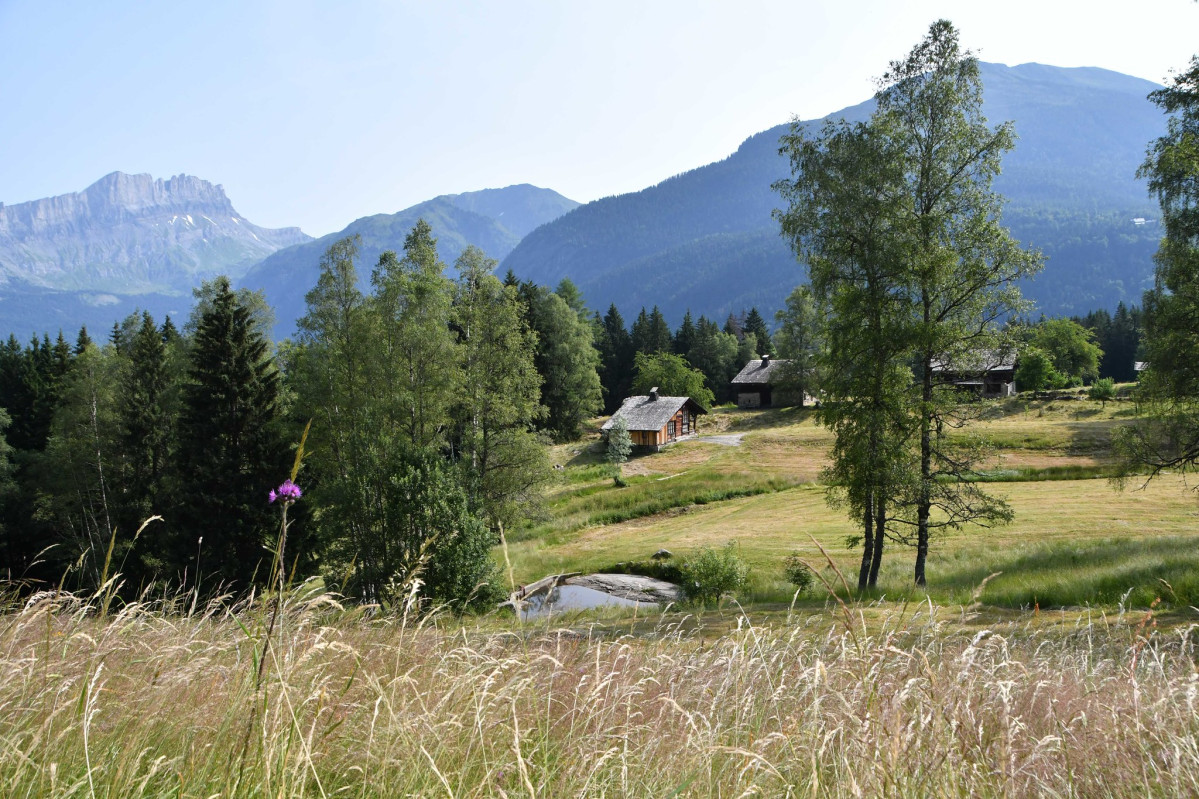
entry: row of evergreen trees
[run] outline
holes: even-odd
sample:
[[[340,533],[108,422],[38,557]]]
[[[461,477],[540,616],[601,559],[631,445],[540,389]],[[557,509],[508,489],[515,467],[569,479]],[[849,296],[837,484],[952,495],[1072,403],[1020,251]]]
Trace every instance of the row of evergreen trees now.
[[[730,315],[722,328],[702,315],[695,321],[688,310],[679,327],[673,334],[657,306],[648,314],[643,306],[629,331],[617,307],[613,304],[603,318],[596,321],[606,413],[613,413],[632,392],[637,355],[675,354],[684,358],[690,366],[704,374],[705,385],[718,403],[733,399],[731,381],[746,363],[762,354],[774,354],[774,345],[765,321],[756,308],[741,316]]]
[[[82,329],[73,348],[61,336],[53,346],[44,338],[23,349],[11,336],[0,350],[0,405],[9,412],[7,484],[0,491],[0,574],[9,579],[47,584],[63,579],[73,586],[95,587],[115,571],[123,572],[129,585],[147,586],[157,582],[242,588],[254,580],[274,519],[262,493],[280,480],[287,463],[290,432],[283,411],[280,376],[264,331],[271,321],[254,315],[261,306],[248,295],[233,293],[226,279],[218,279],[197,292],[199,301],[184,336],[167,318],[160,328],[148,314],[133,315],[115,328],[102,348]]]

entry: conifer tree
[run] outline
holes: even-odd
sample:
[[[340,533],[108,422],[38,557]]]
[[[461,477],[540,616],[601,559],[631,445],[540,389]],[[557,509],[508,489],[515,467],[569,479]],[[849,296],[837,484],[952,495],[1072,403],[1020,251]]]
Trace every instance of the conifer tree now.
[[[653,352],[653,347],[651,329],[648,313],[643,305],[630,329],[632,347],[634,352]]]
[[[770,333],[763,318],[756,307],[752,307],[745,320],[744,327],[744,332],[754,334],[757,345],[757,355],[763,355],[774,354],[774,347]]]
[[[685,357],[694,344],[696,336],[696,331],[690,308],[685,313],[683,320],[673,339],[673,347],[672,351],[676,354],[681,355]]]
[[[267,344],[250,310],[232,291],[227,278],[218,278],[204,289],[211,300],[196,321],[188,384],[184,392],[179,435],[180,484],[175,488],[181,504],[173,520],[178,534],[176,555],[187,568],[189,581],[214,591],[218,586],[239,591],[268,579],[269,556],[266,546],[277,520],[265,497],[288,467],[286,448],[279,431],[279,375]]]
[[[150,516],[165,513],[166,481],[175,419],[169,409],[170,382],[163,337],[149,313],[143,313],[141,326],[130,340],[128,361],[123,371],[119,404],[120,445],[124,467],[121,476],[121,496],[118,526],[125,534],[134,531]],[[162,546],[153,545],[161,529],[156,526],[143,540],[142,552],[155,561],[153,565],[146,564],[149,571],[155,571],[165,553]]]
[[[600,355],[600,376],[604,394],[604,412],[610,414],[620,407],[624,399],[628,396],[632,378],[634,350],[631,337],[625,327],[624,321],[616,306],[612,304],[602,320],[601,331],[597,344]]]
[[[92,340],[88,334],[86,325],[82,325],[80,329],[74,348],[74,354],[78,355],[84,352],[92,342]]]
[[[645,351],[649,354],[660,353],[670,353],[672,349],[672,337],[670,329],[659,307],[655,305],[650,313],[649,320],[648,340],[650,349]]]
[[[704,374],[707,386],[714,396],[716,402],[727,401],[731,395],[731,381],[740,368],[737,363],[740,343],[735,336],[724,332],[713,322],[701,315],[697,323],[695,341],[685,358],[689,363]]]

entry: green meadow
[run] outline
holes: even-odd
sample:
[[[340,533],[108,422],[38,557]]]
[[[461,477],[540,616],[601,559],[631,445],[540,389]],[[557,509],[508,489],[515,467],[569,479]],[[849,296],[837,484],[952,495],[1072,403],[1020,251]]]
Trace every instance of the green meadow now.
[[[1012,505],[1014,521],[994,528],[971,526],[938,534],[931,545],[927,592],[912,585],[914,549],[888,541],[876,598],[965,603],[988,576],[980,597],[982,603],[1004,608],[1147,607],[1156,600],[1172,608],[1199,604],[1199,540],[1196,536],[1199,502],[1183,475],[1162,475],[1149,482],[1135,478],[1123,486],[1113,483],[1112,432],[1134,417],[1131,402],[1094,403],[1080,394],[1057,400],[1012,399],[988,404],[982,419],[962,431],[988,439],[994,453],[977,478]],[[546,518],[508,535],[508,556],[516,582],[527,583],[549,573],[598,570],[617,562],[643,560],[662,547],[680,556],[703,546],[717,547],[734,540],[750,567],[751,590],[742,602],[789,605],[794,591],[783,578],[783,558],[796,552],[843,594],[837,570],[855,576],[860,549],[846,544],[859,531],[843,510],[830,507],[821,474],[831,442],[830,434],[816,424],[811,409],[746,410],[723,408],[702,419],[699,436],[656,453],[637,456],[624,466],[627,487],[616,487],[605,464],[599,435],[554,451],[563,478],[550,494]],[[738,446],[704,440],[709,435],[741,436]],[[804,601],[824,602],[823,586]]]

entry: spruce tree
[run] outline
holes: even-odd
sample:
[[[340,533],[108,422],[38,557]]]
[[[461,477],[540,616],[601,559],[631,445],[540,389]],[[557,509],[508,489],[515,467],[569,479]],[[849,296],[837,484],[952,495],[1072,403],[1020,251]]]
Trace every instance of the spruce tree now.
[[[752,307],[745,319],[744,332],[754,334],[756,338],[758,355],[774,354],[773,342],[769,331],[763,318],[756,307]]]
[[[673,351],[674,353],[685,357],[694,344],[696,336],[696,329],[692,317],[690,309],[688,309],[678,330],[675,334],[673,340]]]
[[[649,316],[649,332],[648,336],[650,348],[647,352],[651,354],[658,353],[670,353],[672,349],[672,337],[670,329],[659,307],[655,304]]]
[[[124,464],[118,529],[131,534],[150,516],[164,512],[165,486],[173,423],[167,407],[169,381],[163,337],[149,313],[143,313],[141,326],[130,340],[128,362],[123,370],[119,407],[120,445]],[[143,541],[142,551],[156,563],[147,569],[154,572],[163,548],[153,544],[161,528],[155,527]]]
[[[267,493],[287,473],[287,453],[276,426],[279,412],[279,375],[267,344],[250,311],[231,290],[228,279],[221,276],[208,287],[210,302],[197,321],[190,361],[189,382],[184,392],[179,437],[180,478],[176,491],[181,504],[173,520],[178,531],[176,556],[187,569],[188,579],[208,590],[223,589],[242,590],[267,580],[270,557],[266,549],[278,520],[267,502]]]
[[[642,352],[649,353],[653,352],[652,336],[649,317],[644,305],[631,326],[631,342],[634,352]]]
[[[604,412],[610,414],[620,407],[624,399],[629,395],[633,372],[633,359],[634,351],[631,337],[625,327],[624,321],[616,306],[612,304],[603,319],[597,348],[600,354],[600,377],[604,392]]]

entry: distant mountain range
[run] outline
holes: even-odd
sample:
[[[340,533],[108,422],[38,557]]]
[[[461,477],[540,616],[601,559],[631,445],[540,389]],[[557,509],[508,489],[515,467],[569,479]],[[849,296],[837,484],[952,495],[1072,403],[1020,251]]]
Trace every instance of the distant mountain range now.
[[[450,264],[472,243],[522,278],[554,286],[565,276],[577,283],[589,305],[602,312],[614,302],[629,319],[642,306],[658,305],[674,325],[688,308],[715,319],[756,306],[768,318],[805,274],[779,235],[770,213],[782,203],[770,185],[790,172],[777,144],[787,124],[750,136],[733,155],[640,191],[580,205],[555,192],[527,185],[441,196],[397,212],[361,218],[337,233],[314,240],[297,229],[266,230],[253,225],[236,213],[221,187],[187,175],[165,181],[114,172],[81,193],[0,207],[0,335],[75,329],[84,322],[97,333],[136,308],[182,316],[191,308],[190,288],[222,272],[242,286],[263,290],[277,311],[277,336],[290,334],[317,277],[321,255],[334,240],[357,233],[361,238],[360,270],[364,281],[383,250],[401,250],[404,238],[420,217],[432,224],[442,258]],[[1046,254],[1046,271],[1024,288],[1045,314],[1072,314],[1139,300],[1152,279],[1152,256],[1160,236],[1156,206],[1134,175],[1149,142],[1165,130],[1164,116],[1146,98],[1154,83],[1100,69],[982,64],[987,116],[994,122],[1013,120],[1019,139],[995,187],[1009,198],[1004,220],[1018,238]],[[872,100],[829,116],[857,121],[870,115]]]
[[[305,313],[304,295],[316,284],[321,256],[334,241],[353,235],[360,236],[359,274],[365,284],[381,253],[388,250],[401,252],[405,238],[421,217],[430,224],[437,239],[439,255],[450,267],[467,246],[472,244],[497,260],[506,257],[522,238],[538,227],[576,208],[580,204],[551,190],[524,184],[514,186],[441,196],[392,214],[381,214],[358,219],[341,231],[276,252],[252,268],[239,282],[240,286],[264,291],[278,318],[276,335],[282,337],[294,331],[294,321]]]
[[[44,331],[62,327],[71,331],[86,323],[94,328],[110,326],[112,321],[139,307],[158,313],[186,313],[191,304],[191,288],[221,273],[236,277],[276,250],[312,240],[297,228],[267,229],[252,224],[236,211],[220,186],[186,174],[159,181],[146,174],[129,175],[114,171],[81,192],[7,206],[0,204],[0,333]]]
[[[1017,237],[1047,256],[1045,272],[1024,288],[1046,314],[1082,313],[1122,301],[1137,302],[1151,282],[1153,252],[1161,233],[1153,222],[1157,207],[1134,176],[1149,141],[1164,132],[1164,117],[1145,97],[1156,84],[1097,68],[1068,69],[1032,64],[1015,67],[982,64],[986,113],[993,122],[1013,120],[1019,140],[995,186],[1011,200],[1004,219]],[[603,311],[614,302],[627,318],[642,306],[657,304],[674,324],[688,308],[717,319],[756,305],[766,315],[780,307],[790,289],[804,280],[804,274],[780,235],[770,213],[782,203],[770,184],[789,175],[789,163],[778,153],[779,139],[789,128],[781,125],[748,138],[733,155],[638,192],[594,201],[529,234],[501,264],[521,277],[552,285],[568,275],[581,289],[590,306]],[[866,119],[875,105],[870,101],[830,115],[852,121]],[[811,130],[820,122],[803,123]]]

